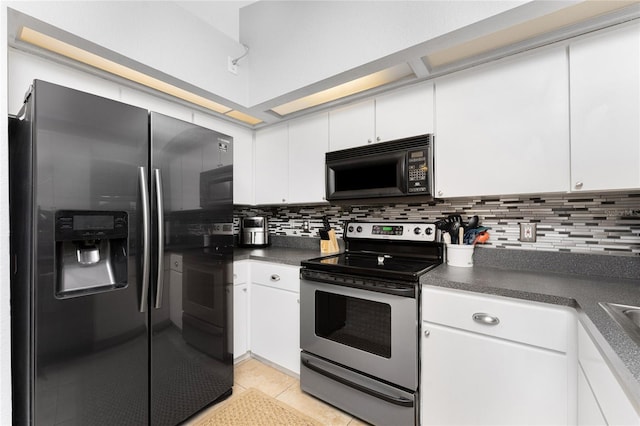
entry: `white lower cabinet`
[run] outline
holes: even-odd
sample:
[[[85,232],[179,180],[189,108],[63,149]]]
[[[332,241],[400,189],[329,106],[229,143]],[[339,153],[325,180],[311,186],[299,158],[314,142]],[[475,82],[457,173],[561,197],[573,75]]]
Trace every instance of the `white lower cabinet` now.
[[[583,426],[607,426],[607,423],[601,411],[597,401],[583,371],[582,367],[578,367],[578,425]]]
[[[234,262],[234,358],[237,359],[250,352],[263,359],[299,375],[300,344],[299,338],[299,267],[260,261],[243,260]]]
[[[475,294],[468,292],[424,287],[422,298],[423,310],[421,376],[421,416],[423,425],[514,425],[518,424],[537,425],[567,425],[576,423],[575,312],[571,309],[543,304]]]
[[[251,349],[252,353],[289,370],[299,375],[300,350],[299,339],[299,294],[292,292],[252,283],[251,294]]]
[[[578,413],[579,425],[597,425],[601,424],[614,425],[640,425],[640,412],[637,411],[614,374],[586,331],[583,325],[579,323],[578,330],[578,356],[580,371],[582,375],[578,393],[579,397]]]
[[[246,355],[249,350],[249,296],[248,292],[249,288],[250,261],[244,260],[234,262],[233,309],[233,329],[234,359],[238,359]]]

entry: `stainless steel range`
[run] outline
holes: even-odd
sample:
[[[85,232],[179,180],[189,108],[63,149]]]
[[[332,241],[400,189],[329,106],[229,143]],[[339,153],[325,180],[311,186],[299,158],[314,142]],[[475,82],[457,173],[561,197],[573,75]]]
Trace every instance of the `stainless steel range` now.
[[[419,413],[418,403],[420,291],[419,280],[421,275],[442,263],[444,246],[436,241],[436,225],[425,223],[350,222],[346,224],[344,235],[347,250],[343,253],[302,261],[300,302],[301,322],[301,389],[372,424],[387,425],[418,425]]]

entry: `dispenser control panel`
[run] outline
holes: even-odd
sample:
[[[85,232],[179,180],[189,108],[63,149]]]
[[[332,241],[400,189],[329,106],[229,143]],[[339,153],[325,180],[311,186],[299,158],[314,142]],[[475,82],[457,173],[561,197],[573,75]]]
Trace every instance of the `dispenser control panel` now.
[[[128,214],[124,211],[80,211],[60,210],[56,212],[55,229],[55,240],[60,241],[85,240],[110,239],[127,238],[128,234]]]

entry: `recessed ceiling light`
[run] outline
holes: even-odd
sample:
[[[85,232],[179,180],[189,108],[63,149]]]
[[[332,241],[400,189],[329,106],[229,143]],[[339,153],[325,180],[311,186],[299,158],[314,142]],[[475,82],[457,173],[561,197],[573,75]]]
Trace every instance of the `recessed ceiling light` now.
[[[26,42],[74,60],[135,82],[186,101],[222,114],[229,112],[231,108],[163,81],[90,52],[27,27],[22,27],[19,34],[19,39]]]
[[[351,95],[374,88],[397,81],[409,76],[414,75],[410,66],[404,62],[395,66],[339,85],[295,100],[270,109],[282,116],[305,109],[332,101]]]
[[[435,68],[446,65],[530,39],[586,20],[601,15],[638,3],[638,0],[629,0],[617,1],[612,0],[608,1],[585,1],[559,10],[486,35],[428,55],[424,58],[431,67]]]
[[[233,118],[244,122],[253,125],[260,123],[262,120],[241,112],[236,110],[231,110],[224,115],[226,115]]]

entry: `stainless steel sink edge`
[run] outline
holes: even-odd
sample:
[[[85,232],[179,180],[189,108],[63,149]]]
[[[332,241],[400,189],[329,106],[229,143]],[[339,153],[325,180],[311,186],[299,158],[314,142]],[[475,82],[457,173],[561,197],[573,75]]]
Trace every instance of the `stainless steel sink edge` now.
[[[599,304],[620,326],[629,336],[633,340],[640,346],[640,324],[636,324],[624,311],[630,311],[634,313],[634,317],[640,315],[640,307],[620,304],[600,302]]]

